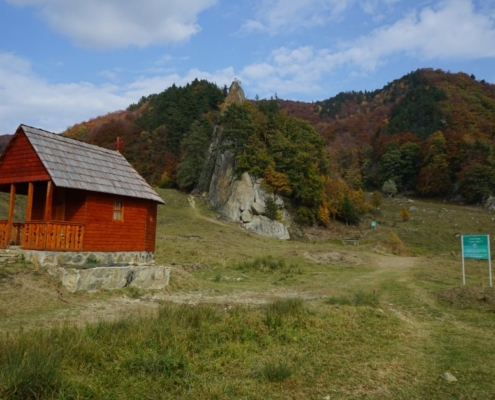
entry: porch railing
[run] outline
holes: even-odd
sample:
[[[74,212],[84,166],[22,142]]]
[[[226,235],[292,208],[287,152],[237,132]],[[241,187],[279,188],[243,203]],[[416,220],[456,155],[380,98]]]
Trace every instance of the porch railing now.
[[[14,245],[19,246],[21,243],[21,239],[22,223],[13,223],[11,231],[9,237],[7,232],[8,230],[8,222],[3,219],[0,223],[0,248],[5,248],[9,245]]]
[[[69,251],[78,251],[83,249],[84,231],[84,224],[63,222],[55,222],[31,221],[23,224],[22,231],[22,240],[21,245],[23,249],[36,250]]]
[[[4,220],[1,220],[0,223],[0,248],[6,248],[8,244],[8,236],[7,232],[8,226],[8,222]]]

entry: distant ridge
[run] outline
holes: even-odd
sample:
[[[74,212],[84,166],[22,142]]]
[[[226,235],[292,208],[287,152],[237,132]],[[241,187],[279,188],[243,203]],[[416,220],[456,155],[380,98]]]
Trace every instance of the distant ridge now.
[[[13,136],[13,134],[2,134],[4,135],[0,135],[0,153],[3,152],[4,149],[10,140]]]

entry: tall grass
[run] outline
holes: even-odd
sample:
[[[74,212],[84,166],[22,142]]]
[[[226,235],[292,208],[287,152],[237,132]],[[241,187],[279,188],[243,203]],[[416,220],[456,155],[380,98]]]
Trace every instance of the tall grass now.
[[[287,262],[282,258],[277,259],[271,256],[261,256],[263,257],[258,257],[253,260],[244,260],[236,264],[235,268],[244,272],[254,271],[267,272],[279,272],[283,274],[288,274],[301,273],[301,269],[294,263],[287,264]]]
[[[0,341],[0,398],[11,399],[46,399],[50,398],[60,391],[63,385],[61,370],[62,358],[59,349],[50,339],[50,334],[38,331],[23,334],[17,339]]]
[[[409,221],[395,223],[401,205],[389,199],[384,199],[376,230],[363,232],[361,246],[342,248],[335,232],[327,239],[280,241],[260,237],[229,225],[191,208],[183,194],[171,191],[160,191],[168,196],[159,216],[157,263],[175,263],[170,290],[178,300],[193,292],[233,302],[199,306],[166,304],[153,315],[134,314],[81,327],[69,326],[40,332],[26,330],[0,338],[0,399],[212,399],[251,398],[285,399],[358,398],[395,399],[493,398],[495,382],[491,377],[495,368],[495,350],[488,346],[495,324],[492,289],[460,290],[459,232],[495,234],[495,227],[488,212],[445,204],[428,204],[418,201]],[[8,267],[8,274],[0,278],[0,326],[5,330],[24,322],[31,327],[43,321],[70,315],[90,300],[95,302],[123,296],[139,298],[144,292],[128,290],[110,293],[66,295],[70,303],[59,302],[53,294],[53,284],[33,286],[45,277],[39,272],[35,279],[24,269]],[[486,282],[486,263],[479,269],[468,282]],[[448,370],[458,378],[458,383],[446,383],[437,378]],[[206,268],[185,271],[179,265],[198,264]],[[258,305],[272,296],[290,296],[265,305]],[[426,257],[406,258],[394,254],[430,254]],[[233,268],[244,279],[228,281]],[[13,297],[13,284],[24,283],[14,289],[25,296]],[[339,253],[342,257],[325,259],[325,253]],[[198,235],[193,241],[183,236],[191,232]],[[352,254],[356,262],[346,263],[346,256]],[[387,239],[393,231],[401,241]],[[234,305],[247,297],[247,305]],[[318,263],[310,256],[323,255]],[[345,293],[340,296],[327,297],[329,293]],[[298,294],[312,301],[291,297]],[[252,258],[252,249],[256,249],[257,258]]]
[[[276,330],[282,327],[285,320],[291,317],[296,318],[302,314],[304,310],[303,303],[302,299],[298,298],[289,298],[285,299],[280,299],[276,301],[265,306],[265,313],[264,322],[267,327],[271,330]]]
[[[103,321],[80,328],[68,326],[43,332],[22,332],[2,338],[0,344],[0,399],[123,398],[215,398],[212,393],[224,393],[217,398],[285,398],[291,394],[291,387],[271,386],[271,382],[283,382],[289,379],[309,391],[307,398],[315,397],[317,393],[308,388],[328,379],[321,364],[335,352],[344,352],[346,337],[354,329],[346,323],[336,325],[328,315],[308,311],[303,301],[297,297],[279,300],[259,308],[235,307],[227,310],[209,305],[196,306],[167,304],[153,316],[127,316],[114,321]],[[384,321],[383,327],[372,333],[363,330],[361,338],[365,344],[381,337],[385,342],[393,340],[397,326]],[[321,332],[334,332],[330,336]]]

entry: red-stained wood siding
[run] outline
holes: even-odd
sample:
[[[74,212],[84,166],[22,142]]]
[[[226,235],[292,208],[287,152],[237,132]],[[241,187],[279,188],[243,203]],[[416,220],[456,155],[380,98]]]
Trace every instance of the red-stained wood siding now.
[[[78,222],[85,223],[86,221],[87,208],[86,203],[87,193],[81,190],[69,190],[69,188],[66,192],[65,219],[65,221],[70,222]]]
[[[33,202],[31,220],[34,221],[42,221],[44,218],[44,214],[46,198],[47,182],[35,182],[34,185],[33,198]]]
[[[87,213],[85,229],[84,248],[85,251],[146,251],[146,233],[147,207],[148,201],[132,198],[89,192],[87,196]],[[113,221],[114,201],[116,200],[122,201],[123,205],[123,221]]]
[[[147,206],[146,234],[145,239],[145,251],[151,252],[155,252],[156,233],[157,222],[157,203],[148,203]]]
[[[26,182],[45,181],[51,178],[24,133],[21,131],[17,133],[4,156],[0,164],[0,184]]]

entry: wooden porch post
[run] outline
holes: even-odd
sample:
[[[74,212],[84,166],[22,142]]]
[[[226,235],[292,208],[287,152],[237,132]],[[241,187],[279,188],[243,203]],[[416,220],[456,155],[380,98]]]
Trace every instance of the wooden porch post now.
[[[52,181],[48,181],[47,186],[46,200],[45,207],[45,211],[44,220],[47,221],[51,221],[52,219],[52,211],[53,191],[53,186]]]
[[[10,243],[12,230],[14,214],[15,201],[16,189],[15,184],[11,184],[10,193],[10,198],[9,209],[7,225],[6,239],[7,241],[6,246],[8,247]]]
[[[26,209],[26,214],[25,221],[30,221],[32,218],[32,210],[33,200],[34,190],[34,186],[32,182],[29,182],[28,191],[28,195]]]

